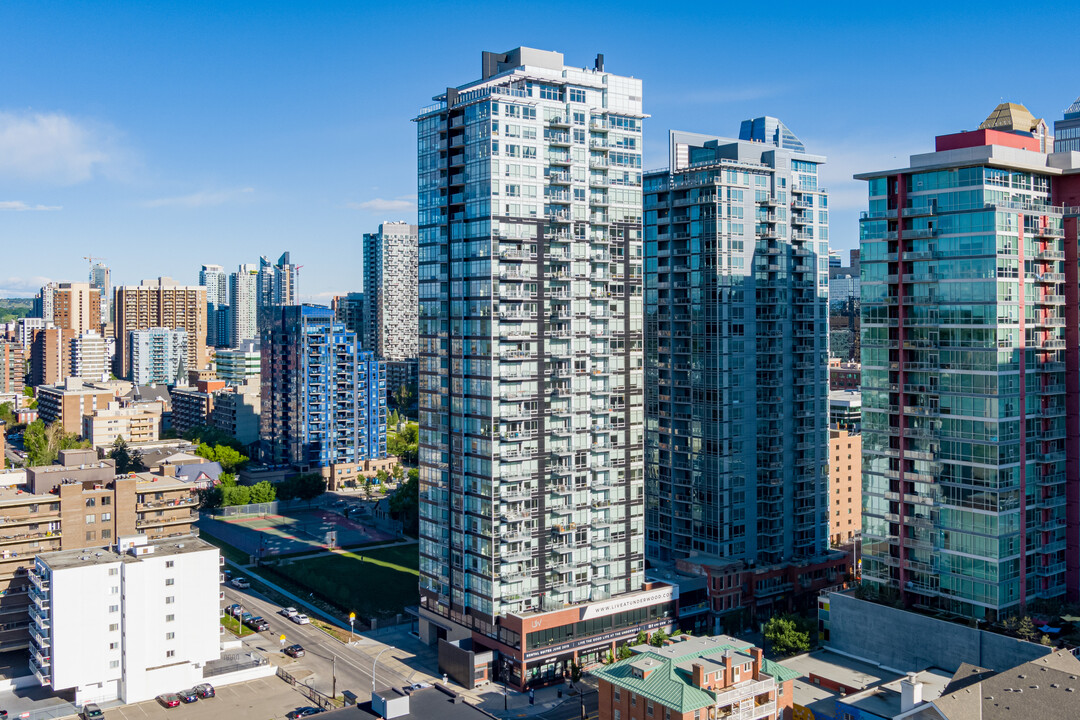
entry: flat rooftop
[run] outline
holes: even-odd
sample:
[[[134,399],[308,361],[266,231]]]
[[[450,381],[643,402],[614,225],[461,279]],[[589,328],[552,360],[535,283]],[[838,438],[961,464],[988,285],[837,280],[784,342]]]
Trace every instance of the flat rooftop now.
[[[152,541],[144,544],[155,549],[148,555],[136,556],[128,552],[120,553],[115,545],[105,547],[69,550],[38,554],[38,558],[54,571],[76,567],[111,564],[119,562],[128,563],[136,563],[146,559],[212,550],[217,551],[215,546],[195,536],[187,536],[179,538],[171,538],[167,541]]]
[[[881,717],[893,717],[902,712],[901,695],[901,683],[904,678],[899,678],[883,684],[848,696],[842,700],[844,704]],[[952,674],[936,668],[931,668],[914,674],[918,681],[922,683],[922,699],[927,702],[938,699],[952,678]]]
[[[9,487],[0,487],[0,507],[14,507],[37,503],[53,502],[59,503],[60,499],[58,495],[49,493],[41,494],[34,494],[10,485]]]
[[[491,720],[493,716],[461,699],[457,701],[452,691],[436,686],[412,691],[408,696],[409,712],[395,717],[395,720],[430,720],[434,718],[441,720]],[[369,701],[356,706],[334,710],[319,716],[338,720],[372,720],[383,717],[373,710]],[[376,693],[393,701],[405,695],[400,689],[379,689]]]

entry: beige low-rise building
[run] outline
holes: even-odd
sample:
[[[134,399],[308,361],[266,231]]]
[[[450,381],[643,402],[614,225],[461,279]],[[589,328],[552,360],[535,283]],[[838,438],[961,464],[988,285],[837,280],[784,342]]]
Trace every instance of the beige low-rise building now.
[[[122,407],[118,402],[111,402],[108,407],[83,417],[82,436],[96,448],[111,447],[119,437],[132,443],[151,442],[159,439],[162,422],[162,410],[159,403],[151,403]]]
[[[107,409],[115,397],[112,391],[89,385],[78,377],[69,377],[62,383],[54,385],[45,385],[37,387],[36,394],[40,419],[47,424],[60,422],[65,432],[79,435],[82,431],[82,418],[87,415],[93,415],[96,411]]]

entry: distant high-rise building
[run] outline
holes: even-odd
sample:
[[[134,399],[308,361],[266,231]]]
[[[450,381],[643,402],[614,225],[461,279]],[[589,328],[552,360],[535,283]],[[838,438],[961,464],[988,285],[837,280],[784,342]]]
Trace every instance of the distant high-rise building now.
[[[572,659],[587,666],[597,663],[613,642],[670,618],[672,587],[644,583],[643,251],[641,233],[642,81],[606,72],[601,55],[592,69],[564,65],[561,53],[519,47],[506,53],[483,53],[481,78],[448,89],[417,117],[419,159],[420,547],[421,636],[430,640],[435,627],[461,626],[472,631],[473,648],[497,648],[496,675],[517,688],[552,678]]]
[[[1065,112],[1062,120],[1054,121],[1054,152],[1080,151],[1080,98],[1078,98]]]
[[[100,293],[88,283],[61,283],[49,283],[43,287],[35,301],[35,311],[40,311],[40,316],[47,322],[52,322],[56,327],[80,333],[90,330],[100,331],[102,323]]]
[[[8,394],[21,395],[24,387],[25,365],[23,348],[18,343],[12,342],[0,341],[0,394]]]
[[[261,381],[262,385],[260,446],[265,460],[274,463],[287,463],[304,470],[386,457],[386,402],[383,364],[370,353],[361,350],[357,337],[334,320],[333,312],[329,308],[304,305],[283,307],[275,310],[277,321],[271,330],[265,332],[261,344],[262,364]]]
[[[230,344],[231,321],[229,313],[230,298],[229,275],[221,265],[202,265],[199,275],[199,285],[206,288],[207,304],[207,345],[214,347],[226,347]]]
[[[30,350],[30,385],[34,387],[61,383],[72,375],[71,356],[71,342],[76,337],[75,331],[51,325],[34,332]]]
[[[191,338],[184,328],[169,328],[157,327],[143,330],[133,330],[129,332],[129,354],[130,380],[137,385],[148,385],[152,383],[168,385],[187,385],[187,368],[188,348]]]
[[[767,116],[743,121],[740,130],[739,139],[767,144],[796,152],[805,153],[806,149],[802,141],[777,118]]]
[[[164,277],[155,280],[145,280],[139,286],[120,286],[116,288],[114,333],[117,340],[116,363],[118,377],[128,378],[130,371],[130,331],[154,328],[184,329],[187,336],[187,355],[185,364],[187,369],[202,369],[206,364],[207,308],[205,287],[179,285],[170,278]]]
[[[111,306],[112,300],[111,271],[109,267],[99,262],[90,267],[89,278],[90,287],[98,291],[100,303],[100,324],[104,326],[112,320]]]
[[[239,347],[242,343],[257,339],[257,323],[259,303],[259,268],[253,264],[241,264],[237,272],[229,275],[229,347]]]
[[[356,333],[364,347],[366,334],[365,313],[365,292],[356,292],[341,296],[335,296],[331,306],[334,311],[336,321],[342,324],[349,330]]]
[[[713,569],[752,567],[778,572],[797,564],[800,572],[820,565],[819,580],[806,580],[802,592],[816,592],[815,583],[831,584],[840,579],[844,557],[828,553],[828,312],[828,238],[827,197],[817,178],[825,157],[806,153],[804,145],[778,119],[762,118],[748,123],[784,129],[782,137],[767,133],[764,140],[742,140],[674,131],[670,135],[670,169],[645,176],[646,303],[646,554],[661,561],[706,559]],[[775,611],[777,598],[761,594],[713,612],[720,618],[731,611],[752,618]],[[788,593],[784,608],[795,598]]]
[[[273,307],[295,305],[298,301],[298,267],[292,264],[289,252],[285,252],[279,258],[277,263],[273,263],[265,256],[261,257],[258,269],[257,292],[258,296],[257,301],[259,307]]]
[[[1045,124],[1021,106],[1003,102],[976,131],[937,136],[934,152],[912,155],[909,166],[857,175],[869,185],[869,207],[861,218],[862,406],[863,466],[862,585],[913,604],[963,616],[1000,620],[1036,600],[1080,599],[1080,532],[1077,528],[1076,368],[1078,319],[1075,206],[1080,205],[1080,168],[1069,154],[1047,155]]]
[[[364,266],[365,328],[369,337],[361,338],[364,348],[387,360],[404,360],[417,358],[417,309],[418,305],[417,274],[418,261],[417,226],[402,222],[388,222],[380,225],[377,233],[364,234]]]

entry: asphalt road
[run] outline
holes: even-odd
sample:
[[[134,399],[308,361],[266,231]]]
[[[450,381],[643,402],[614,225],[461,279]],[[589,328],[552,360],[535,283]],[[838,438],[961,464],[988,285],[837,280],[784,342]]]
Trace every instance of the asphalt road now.
[[[344,690],[350,690],[363,700],[369,699],[372,686],[372,660],[358,648],[342,644],[311,625],[299,625],[279,614],[280,607],[251,592],[236,589],[225,583],[224,587],[226,604],[240,603],[245,610],[266,619],[270,625],[270,630],[243,638],[245,649],[253,649],[265,655],[278,654],[281,667],[295,676],[302,682],[328,695],[333,692],[335,672],[337,677],[336,691],[339,696]],[[401,686],[408,683],[407,679],[382,666],[376,666],[377,686]],[[300,643],[306,651],[305,657],[296,660],[280,654],[281,644],[279,638],[283,633],[286,637],[285,646]]]
[[[582,712],[582,704],[578,696],[574,696],[554,708],[544,713],[534,716],[546,720],[579,720],[583,717]],[[598,720],[598,690],[587,690],[584,694],[584,716],[590,720]],[[512,710],[507,717],[511,718],[515,717]]]

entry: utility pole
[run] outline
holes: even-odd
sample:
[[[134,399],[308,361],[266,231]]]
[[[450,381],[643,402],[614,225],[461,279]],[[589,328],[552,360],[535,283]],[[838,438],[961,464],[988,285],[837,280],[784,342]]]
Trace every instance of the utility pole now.
[[[334,700],[336,699],[336,655],[332,655],[332,694],[331,699]]]

